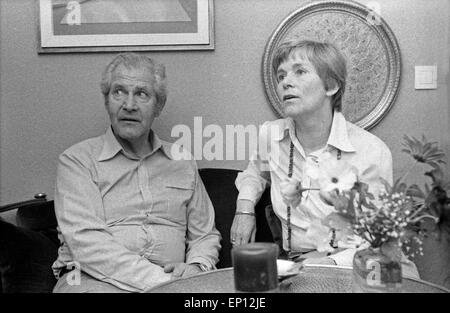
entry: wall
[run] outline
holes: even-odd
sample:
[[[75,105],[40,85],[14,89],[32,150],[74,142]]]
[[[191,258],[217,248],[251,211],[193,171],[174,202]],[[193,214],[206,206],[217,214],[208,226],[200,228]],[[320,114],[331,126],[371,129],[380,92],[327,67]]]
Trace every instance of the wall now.
[[[28,198],[37,191],[52,194],[57,156],[66,148],[81,140],[101,133],[107,124],[98,84],[100,72],[114,54],[106,53],[38,55],[36,49],[35,3],[31,0],[0,0],[1,19],[0,54],[1,77],[0,118],[1,143],[0,166],[0,204]],[[167,140],[173,140],[170,136],[172,127],[177,124],[186,124],[193,127],[193,116],[202,116],[204,125],[215,123],[221,126],[228,124],[258,125],[276,117],[266,99],[261,78],[261,59],[267,39],[283,18],[306,1],[290,0],[215,0],[215,29],[216,47],[213,51],[154,52],[148,54],[167,65],[170,92],[166,109],[154,127]],[[404,133],[419,135],[423,133],[444,145],[446,151],[450,154],[449,122],[449,0],[379,1],[382,15],[396,35],[402,52],[403,68],[400,92],[396,103],[384,120],[372,130],[388,144],[394,155],[396,177],[405,171],[408,165],[407,160],[401,153],[400,140]],[[432,65],[438,65],[438,90],[414,91],[414,65]],[[212,161],[200,160],[198,166],[244,168],[246,161]]]
[[[101,72],[114,53],[63,54],[37,55],[36,48],[35,0],[0,0],[0,196],[1,204],[27,199],[37,192],[45,192],[52,198],[57,156],[65,149],[80,140],[100,134],[108,126],[98,85]],[[162,138],[173,141],[170,137],[172,127],[177,124],[186,124],[192,127],[194,116],[202,116],[204,125],[213,123],[222,126],[229,124],[257,125],[276,117],[266,99],[261,78],[261,59],[267,39],[283,18],[306,1],[290,0],[215,0],[215,37],[216,47],[213,51],[153,52],[148,54],[167,65],[170,91],[166,108],[160,119],[155,124],[155,128]],[[450,5],[448,0],[380,0],[382,15],[397,37],[402,53],[403,68],[400,94],[389,114],[371,131],[386,142],[393,152],[396,177],[404,173],[409,165],[408,160],[401,152],[400,140],[405,133],[418,136],[424,133],[430,138],[439,142],[450,156],[450,126],[449,49],[450,33],[449,29]],[[414,65],[434,65],[438,65],[438,90],[414,91]],[[246,161],[209,161],[201,160],[199,167],[218,167],[245,168]],[[360,0],[364,4],[370,1]]]

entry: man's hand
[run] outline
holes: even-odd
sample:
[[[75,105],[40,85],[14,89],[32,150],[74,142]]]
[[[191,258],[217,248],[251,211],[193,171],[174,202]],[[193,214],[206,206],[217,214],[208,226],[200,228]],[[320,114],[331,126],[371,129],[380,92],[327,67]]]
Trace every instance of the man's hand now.
[[[172,278],[174,278],[189,277],[197,274],[202,272],[202,271],[199,266],[195,264],[177,263],[170,263],[164,266],[164,272],[167,273],[172,273]]]
[[[256,221],[255,216],[247,215],[235,215],[232,226],[230,232],[230,240],[233,245],[238,245],[245,244],[249,242],[254,242],[255,238],[256,230]],[[254,212],[254,206],[252,202],[247,200],[238,200],[236,212]]]

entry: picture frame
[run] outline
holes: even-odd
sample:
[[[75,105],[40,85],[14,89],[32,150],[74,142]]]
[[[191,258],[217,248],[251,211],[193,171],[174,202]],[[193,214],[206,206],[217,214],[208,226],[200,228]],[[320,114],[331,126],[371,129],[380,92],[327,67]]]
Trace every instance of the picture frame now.
[[[399,90],[401,73],[401,56],[399,46],[394,34],[382,17],[375,9],[353,1],[345,1],[317,1],[306,4],[285,17],[271,35],[266,45],[262,62],[262,77],[267,98],[278,117],[284,117],[282,104],[276,92],[277,84],[274,71],[271,63],[277,48],[284,41],[298,39],[306,39],[334,43],[347,59],[347,74],[346,86],[343,99],[342,111],[347,120],[367,130],[378,124],[394,104]]]
[[[213,0],[75,0],[39,0],[37,17],[38,29],[38,53],[106,52],[133,51],[193,50],[214,50],[214,15]]]

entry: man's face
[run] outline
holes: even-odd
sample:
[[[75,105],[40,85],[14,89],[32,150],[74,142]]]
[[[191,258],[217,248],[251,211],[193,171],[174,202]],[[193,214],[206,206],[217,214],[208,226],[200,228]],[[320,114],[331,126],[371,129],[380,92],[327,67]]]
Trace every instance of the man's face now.
[[[147,69],[127,69],[124,65],[119,65],[112,74],[110,91],[108,95],[106,106],[114,132],[117,136],[131,144],[141,142],[147,140],[153,121],[159,114],[156,97],[153,87],[153,76],[149,73]]]
[[[284,113],[288,116],[295,117],[304,114],[308,114],[330,108],[325,108],[325,101],[328,96],[324,85],[315,68],[311,62],[304,57],[301,51],[297,50],[290,55],[287,60],[281,63],[278,68],[277,75],[277,92],[279,97],[282,101]]]

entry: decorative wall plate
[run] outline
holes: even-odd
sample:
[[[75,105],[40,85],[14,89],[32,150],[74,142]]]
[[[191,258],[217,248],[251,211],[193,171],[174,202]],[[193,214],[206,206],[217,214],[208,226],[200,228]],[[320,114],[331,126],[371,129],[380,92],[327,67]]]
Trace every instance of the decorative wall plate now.
[[[351,1],[321,1],[308,4],[294,11],[283,20],[275,30],[266,45],[263,58],[263,79],[267,96],[273,108],[279,117],[284,117],[281,106],[281,102],[277,95],[275,74],[270,63],[278,46],[284,41],[298,38],[330,42],[335,44],[347,58],[347,84],[343,99],[342,111],[348,120],[365,129],[369,129],[376,125],[385,115],[394,103],[399,89],[401,70],[401,58],[399,46],[393,33],[382,17],[364,5]]]

